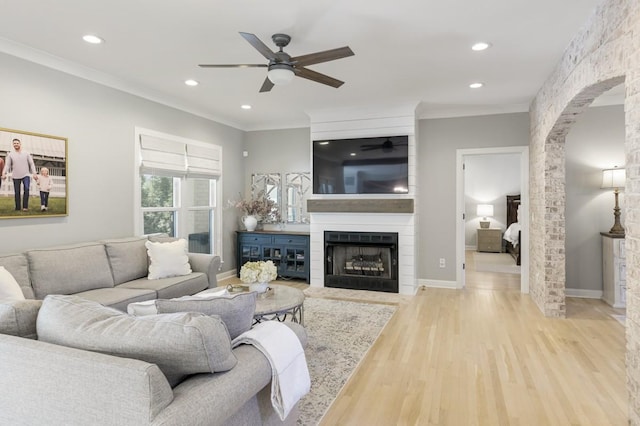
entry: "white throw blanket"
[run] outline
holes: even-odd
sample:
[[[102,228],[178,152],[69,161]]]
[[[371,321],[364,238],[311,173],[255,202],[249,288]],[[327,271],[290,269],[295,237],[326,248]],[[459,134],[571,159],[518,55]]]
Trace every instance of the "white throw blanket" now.
[[[250,330],[236,337],[231,343],[234,348],[242,344],[251,344],[263,353],[270,362],[272,370],[271,402],[281,420],[285,419],[301,397],[310,392],[310,378],[304,351],[300,342],[294,331],[285,325],[276,321],[265,321],[256,325]]]

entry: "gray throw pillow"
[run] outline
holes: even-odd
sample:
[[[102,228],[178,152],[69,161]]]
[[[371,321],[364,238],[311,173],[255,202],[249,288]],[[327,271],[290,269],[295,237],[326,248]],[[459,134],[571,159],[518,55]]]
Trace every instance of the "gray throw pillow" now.
[[[180,299],[166,300],[160,299],[155,301],[157,313],[191,312],[196,312],[208,315],[218,315],[224,322],[232,340],[251,328],[256,307],[256,292],[243,293],[232,296],[224,296],[201,300],[189,299],[191,300],[178,300]]]
[[[50,295],[45,298],[40,309],[36,325],[39,339],[50,343],[146,361],[157,365],[165,375],[172,387],[179,383],[186,375],[198,373],[211,373],[230,370],[236,365],[237,360],[231,350],[230,339],[223,322],[219,317],[208,316],[196,313],[182,313],[136,317],[85,299],[75,296]]]
[[[0,303],[0,333],[18,336],[27,338],[36,339],[36,320],[42,301],[38,300],[28,299],[25,300]]]

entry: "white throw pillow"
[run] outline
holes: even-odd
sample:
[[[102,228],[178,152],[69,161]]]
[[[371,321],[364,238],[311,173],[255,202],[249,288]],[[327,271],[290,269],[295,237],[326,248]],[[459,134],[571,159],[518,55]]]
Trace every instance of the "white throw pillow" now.
[[[0,301],[13,301],[26,300],[20,286],[10,272],[5,269],[4,267],[0,266]]]
[[[154,315],[158,314],[158,310],[156,304],[156,299],[146,301],[130,303],[127,307],[128,314],[137,316]],[[194,295],[184,296],[170,300],[209,300],[216,297],[228,296],[228,291],[224,288],[215,288]]]
[[[147,241],[145,244],[150,260],[148,279],[157,279],[170,277],[187,275],[192,272],[189,262],[187,241],[183,238],[176,241],[163,243]]]

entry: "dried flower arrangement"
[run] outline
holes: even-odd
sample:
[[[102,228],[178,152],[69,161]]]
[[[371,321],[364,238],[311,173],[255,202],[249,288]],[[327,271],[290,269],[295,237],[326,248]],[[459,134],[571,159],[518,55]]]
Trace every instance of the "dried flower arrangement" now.
[[[278,222],[280,218],[279,210],[276,202],[267,197],[264,191],[260,191],[249,199],[240,199],[236,201],[229,201],[229,205],[242,211],[247,215],[252,215],[257,217],[261,221]]]

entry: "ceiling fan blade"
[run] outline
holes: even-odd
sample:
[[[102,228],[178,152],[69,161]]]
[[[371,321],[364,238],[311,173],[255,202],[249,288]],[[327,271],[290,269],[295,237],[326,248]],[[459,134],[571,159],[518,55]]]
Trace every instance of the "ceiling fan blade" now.
[[[257,37],[256,35],[249,33],[240,32],[240,35],[246,40],[257,50],[266,58],[270,60],[276,60],[277,58],[276,54]]]
[[[377,146],[375,146],[361,147],[361,151],[369,151],[373,150],[380,149],[383,147],[379,145]]]
[[[340,87],[344,82],[312,70],[306,68],[300,67],[294,67],[294,73],[299,77],[305,78],[310,80],[336,88]]]
[[[304,66],[326,62],[352,56],[355,54],[347,45],[345,47],[333,49],[325,51],[304,55],[298,56],[291,59],[292,62],[299,66]]]
[[[200,64],[197,66],[204,68],[243,68],[256,67],[265,68],[269,66],[266,64]]]
[[[274,85],[268,77],[267,77],[263,83],[263,84],[259,91],[260,93],[265,92],[269,92],[274,86]]]

